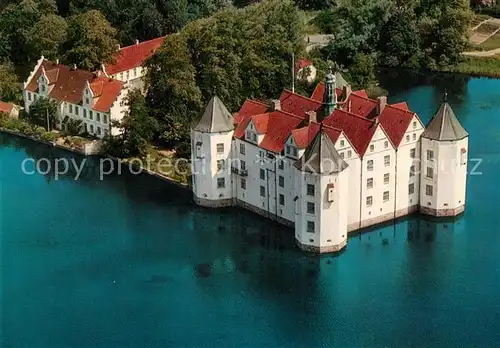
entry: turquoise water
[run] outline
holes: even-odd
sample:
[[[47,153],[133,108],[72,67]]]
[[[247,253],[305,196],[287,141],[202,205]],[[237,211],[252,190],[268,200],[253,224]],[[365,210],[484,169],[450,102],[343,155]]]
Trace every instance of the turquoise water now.
[[[292,231],[238,209],[214,211],[197,208],[183,190],[148,176],[114,175],[98,181],[98,160],[88,162],[80,180],[74,181],[71,174],[56,181],[52,175],[23,175],[20,165],[25,158],[72,158],[81,161],[79,156],[0,134],[1,318],[0,347],[262,347],[457,346],[497,346],[500,339],[500,216],[498,212],[500,160],[500,80],[413,76],[399,79],[396,87],[381,77],[382,85],[391,92],[390,102],[406,100],[426,123],[437,106],[446,87],[458,117],[470,133],[470,157],[483,160],[477,171],[483,174],[469,176],[466,214],[457,220],[439,221],[410,218],[352,236],[345,251],[339,255],[313,256],[295,249]]]

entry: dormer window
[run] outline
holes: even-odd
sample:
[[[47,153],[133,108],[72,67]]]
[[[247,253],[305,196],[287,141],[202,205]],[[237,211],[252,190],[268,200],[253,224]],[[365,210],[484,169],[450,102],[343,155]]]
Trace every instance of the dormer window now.
[[[85,98],[86,105],[87,104],[91,103],[89,102],[89,98],[87,98],[89,97]]]
[[[254,132],[252,135],[252,140],[255,142],[257,142],[257,136]]]
[[[340,143],[340,147],[344,147],[345,145],[345,144],[344,140],[341,140]]]
[[[89,92],[87,88],[85,92],[86,92],[86,95],[89,95]]]

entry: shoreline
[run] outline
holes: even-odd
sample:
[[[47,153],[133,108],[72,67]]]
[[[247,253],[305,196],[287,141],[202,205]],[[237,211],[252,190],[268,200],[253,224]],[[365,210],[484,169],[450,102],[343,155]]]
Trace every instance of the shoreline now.
[[[48,141],[29,136],[20,132],[16,132],[5,128],[0,128],[0,132],[8,135],[15,136],[36,142],[41,144],[77,154],[86,157],[94,156],[98,156],[110,159],[122,165],[129,162],[120,159],[109,155],[99,154],[86,154],[82,151],[78,149],[58,144],[55,142]],[[136,170],[137,169],[141,168],[141,174],[146,174],[159,179],[168,183],[173,184],[183,189],[190,190],[190,186],[181,182],[177,181],[172,178],[139,166],[139,165],[132,164]]]

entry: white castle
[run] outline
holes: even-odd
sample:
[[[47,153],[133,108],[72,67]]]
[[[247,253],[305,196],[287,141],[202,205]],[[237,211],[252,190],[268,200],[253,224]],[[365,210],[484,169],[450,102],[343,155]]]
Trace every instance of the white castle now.
[[[349,232],[416,212],[436,216],[453,216],[463,213],[465,205],[468,152],[468,135],[445,100],[426,128],[406,103],[387,105],[387,98],[369,99],[365,91],[352,91],[341,75],[329,72],[324,83],[319,84],[310,98],[285,90],[280,97],[269,105],[258,101],[247,100],[238,113],[232,116],[218,97],[212,98],[200,120],[191,130],[192,154],[192,181],[194,198],[198,205],[209,207],[240,206],[287,225],[294,227],[297,244],[304,250],[321,253],[338,251],[346,246]]]

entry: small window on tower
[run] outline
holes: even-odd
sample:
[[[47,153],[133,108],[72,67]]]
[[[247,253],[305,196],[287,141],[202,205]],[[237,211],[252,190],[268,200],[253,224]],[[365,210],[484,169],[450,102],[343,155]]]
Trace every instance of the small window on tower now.
[[[433,168],[431,167],[427,167],[426,177],[429,178],[433,178]]]
[[[283,188],[284,187],[284,183],[285,181],[283,176],[279,176],[279,186]]]
[[[217,181],[217,187],[218,189],[225,188],[225,178],[218,178]]]
[[[310,214],[315,214],[315,204],[312,202],[307,202],[307,213]]]
[[[416,150],[417,149],[414,148],[410,149],[410,156],[411,158],[415,158],[416,154]]]
[[[293,153],[293,156],[297,157],[298,156],[298,152],[297,148],[293,147],[292,149]]]
[[[257,136],[254,132],[252,135],[252,138],[253,142],[257,142]]]
[[[413,164],[410,168],[410,177],[416,176],[415,175],[415,167]]]
[[[426,195],[429,196],[433,196],[433,186],[429,185],[426,185]]]
[[[434,159],[434,152],[431,150],[427,150],[427,160],[429,160],[429,161]]]
[[[241,179],[241,187],[242,189],[246,189],[246,179],[242,178]]]
[[[310,196],[315,196],[315,186],[311,184],[307,184],[307,195]]]
[[[218,143],[216,146],[217,153],[219,154],[224,153],[224,144],[222,143]]]
[[[410,184],[409,185],[409,192],[410,196],[412,194],[414,194],[414,183]]]
[[[315,225],[314,221],[307,221],[307,232],[310,233],[314,233],[315,231]]]
[[[261,197],[265,197],[265,188],[264,186],[260,186],[260,195]]]
[[[279,203],[280,205],[284,205],[285,203],[284,195],[282,194],[280,194],[279,197]]]
[[[383,194],[383,201],[386,202],[389,200],[389,191],[385,191]]]
[[[265,171],[264,169],[260,169],[260,178],[261,180],[265,180],[266,176],[265,175]]]

